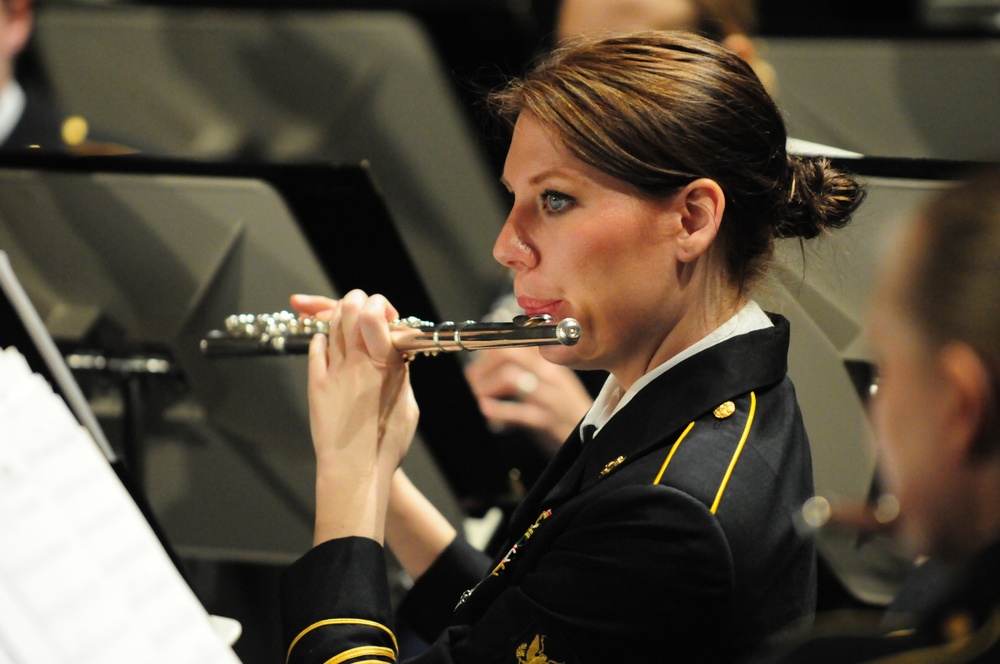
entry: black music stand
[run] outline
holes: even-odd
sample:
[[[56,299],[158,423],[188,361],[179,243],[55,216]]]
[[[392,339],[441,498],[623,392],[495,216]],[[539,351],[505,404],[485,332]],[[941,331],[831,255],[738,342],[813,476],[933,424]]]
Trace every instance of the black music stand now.
[[[222,438],[237,449],[265,487],[279,495],[286,511],[256,510],[249,521],[271,519],[294,542],[256,543],[265,536],[246,529],[233,549],[260,549],[285,555],[301,550],[311,528],[313,465],[305,398],[305,357],[206,359],[197,342],[232,313],[264,313],[287,308],[291,292],[343,293],[354,287],[386,294],[403,314],[434,320],[438,318],[365,168],[322,164],[239,164],[194,162],[133,156],[78,158],[28,153],[0,157],[0,248],[5,249],[62,350],[83,358],[83,366],[108,366],[111,359],[125,361],[125,367],[153,367],[191,390],[211,429],[205,436]],[[421,409],[420,435],[454,496],[472,514],[506,499],[509,487],[503,451],[488,430],[454,355],[415,360],[411,376]],[[243,495],[226,496],[238,514]],[[228,492],[253,491],[231,485]],[[288,520],[299,524],[285,532]]]

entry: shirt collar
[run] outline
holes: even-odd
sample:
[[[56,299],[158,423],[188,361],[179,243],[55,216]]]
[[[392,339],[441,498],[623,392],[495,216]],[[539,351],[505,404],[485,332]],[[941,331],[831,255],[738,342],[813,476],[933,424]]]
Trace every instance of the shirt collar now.
[[[11,80],[0,92],[0,143],[4,142],[12,134],[24,111],[26,100],[25,94],[22,88],[15,80]]]

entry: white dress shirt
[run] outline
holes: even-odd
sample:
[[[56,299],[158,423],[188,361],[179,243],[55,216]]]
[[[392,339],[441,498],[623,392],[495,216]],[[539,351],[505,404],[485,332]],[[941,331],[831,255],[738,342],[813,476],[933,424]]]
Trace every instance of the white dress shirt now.
[[[24,91],[16,81],[12,80],[5,85],[0,95],[0,143],[4,143],[13,131],[22,116],[26,103],[26,99]]]

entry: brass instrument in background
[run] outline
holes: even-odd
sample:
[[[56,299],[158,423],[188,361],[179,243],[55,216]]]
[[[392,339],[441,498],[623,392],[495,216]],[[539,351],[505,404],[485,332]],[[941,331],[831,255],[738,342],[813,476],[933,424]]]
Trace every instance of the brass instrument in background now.
[[[530,317],[521,314],[508,323],[471,321],[434,323],[411,317],[392,321],[390,332],[394,347],[409,358],[417,354],[434,355],[440,352],[470,351],[506,347],[556,345],[573,346],[581,339],[582,331],[577,320],[569,318],[556,322],[548,315]],[[208,357],[305,354],[314,334],[328,334],[328,322],[283,311],[269,314],[235,314],[226,318],[224,330],[211,330],[200,343],[201,350]]]

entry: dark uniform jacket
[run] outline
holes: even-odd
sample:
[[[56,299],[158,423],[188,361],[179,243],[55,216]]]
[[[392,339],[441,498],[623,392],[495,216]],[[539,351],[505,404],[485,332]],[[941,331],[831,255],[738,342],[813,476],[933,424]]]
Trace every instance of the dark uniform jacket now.
[[[91,133],[84,122],[83,135],[76,137],[73,143],[68,143],[64,131],[68,117],[60,112],[57,106],[50,101],[49,95],[37,90],[32,86],[25,86],[25,106],[19,119],[9,135],[0,145],[0,152],[19,152],[27,150],[50,153],[67,153],[83,155],[118,155],[139,152],[138,146],[131,142],[126,142],[118,138],[105,135],[96,136]]]
[[[425,633],[441,632],[419,662],[552,662],[709,662],[730,659],[776,630],[812,613],[815,599],[815,552],[811,543],[796,536],[791,516],[812,493],[810,452],[793,388],[786,375],[788,323],[774,316],[775,327],[736,336],[683,361],[647,385],[585,445],[572,435],[512,516],[509,541],[492,563],[459,539],[451,545],[413,587],[402,608],[406,619]],[[374,661],[393,661],[394,645],[381,549],[371,540],[347,537],[315,547],[286,572],[282,597],[285,634],[292,663],[321,662],[342,654]]]
[[[39,95],[26,90],[25,107],[20,118],[10,134],[0,146],[0,150],[22,150],[36,147],[48,151],[63,151],[67,147],[62,136],[62,119],[53,106],[49,104]]]
[[[912,627],[905,627],[896,619],[891,630],[884,633],[864,633],[856,626],[865,624],[865,620],[856,617],[851,620],[856,629],[845,629],[838,633],[826,626],[828,620],[818,620],[817,629],[821,634],[791,647],[773,648],[770,652],[747,660],[760,664],[774,662],[786,664],[854,664],[858,663],[901,664],[982,664],[1000,662],[1000,539],[985,549],[968,564],[950,574],[951,578],[912,622]]]

